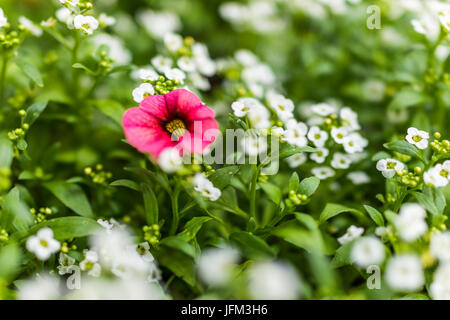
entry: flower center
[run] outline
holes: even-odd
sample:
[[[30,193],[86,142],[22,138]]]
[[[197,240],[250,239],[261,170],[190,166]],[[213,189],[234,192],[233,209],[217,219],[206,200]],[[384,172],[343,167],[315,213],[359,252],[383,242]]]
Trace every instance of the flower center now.
[[[443,177],[446,177],[447,178],[449,174],[449,172],[448,171],[443,169],[443,170],[440,171],[440,175]]]
[[[175,135],[175,136],[178,140],[186,131],[186,129],[185,125],[183,121],[178,119],[175,119],[165,124],[165,128],[170,134]]]
[[[394,162],[388,162],[386,167],[388,168],[386,169],[394,169],[396,165],[396,163]]]
[[[316,134],[315,133],[314,138],[318,140],[319,138],[320,140],[321,135],[320,134]]]
[[[43,247],[48,247],[48,242],[42,239],[41,241],[40,239],[40,245]]]
[[[285,109],[284,106],[280,105],[278,105],[279,109],[282,111],[286,110]]]
[[[85,29],[89,29],[90,27],[90,25],[88,24],[84,24],[81,26]]]
[[[423,139],[418,135],[417,135],[413,137],[413,141],[418,142],[419,142]]]

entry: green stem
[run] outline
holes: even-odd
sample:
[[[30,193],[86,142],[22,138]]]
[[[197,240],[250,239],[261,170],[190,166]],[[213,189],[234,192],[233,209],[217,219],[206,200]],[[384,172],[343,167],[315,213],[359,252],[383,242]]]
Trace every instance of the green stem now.
[[[78,70],[72,67],[78,60],[78,53],[80,45],[80,39],[77,32],[76,34],[75,32],[74,39],[74,44],[72,50],[72,58],[71,62],[72,76],[72,90],[70,91],[74,92],[75,96],[75,102],[77,105],[78,101],[78,92],[79,94],[78,85]]]
[[[259,224],[257,223],[256,212],[256,189],[257,181],[259,174],[260,169],[256,166],[258,165],[254,165],[255,172],[252,178],[250,194],[250,217],[253,217],[255,220],[256,224]]]
[[[0,106],[3,105],[4,101],[5,89],[5,82],[7,67],[8,67],[9,57],[5,54],[3,58],[3,61],[0,76]]]
[[[400,188],[399,192],[398,193],[398,197],[395,203],[394,209],[393,211],[397,214],[407,194],[407,192],[406,188]]]
[[[178,200],[181,189],[177,183],[174,190],[172,195],[171,193],[171,202],[173,219],[170,231],[170,235],[174,235],[176,232],[178,228],[179,222],[179,215]]]

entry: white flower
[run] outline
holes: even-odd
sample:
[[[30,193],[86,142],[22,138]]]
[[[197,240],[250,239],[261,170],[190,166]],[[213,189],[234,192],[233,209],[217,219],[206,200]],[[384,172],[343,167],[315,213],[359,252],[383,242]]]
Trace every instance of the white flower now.
[[[172,52],[176,52],[177,51],[182,47],[183,43],[183,38],[178,34],[173,33],[169,33],[165,35],[164,36],[164,43],[167,49]]]
[[[77,5],[79,4],[80,0],[59,0],[60,3],[67,6],[71,9],[74,10],[72,9],[77,9]]]
[[[364,228],[359,228],[353,225],[351,225],[347,230],[345,234],[342,236],[338,238],[338,242],[342,245],[349,242],[354,240],[360,237],[364,232]]]
[[[220,198],[221,194],[221,193],[220,189],[214,187],[214,186],[211,181],[207,179],[205,175],[202,173],[197,173],[194,177],[194,189],[198,192],[200,192],[203,196],[207,198],[211,201],[215,201]]]
[[[320,128],[316,126],[314,126],[310,128],[307,136],[309,140],[313,142],[315,146],[319,147],[323,147],[328,138],[328,134],[326,131],[320,130]]]
[[[432,255],[436,257],[440,260],[446,262],[450,262],[450,233],[449,231],[446,231],[438,233],[432,235],[430,243],[430,251]]]
[[[178,58],[177,64],[180,68],[181,69],[186,72],[193,72],[196,70],[196,66],[194,62],[190,57],[185,56]]]
[[[263,300],[288,300],[297,299],[299,296],[301,283],[297,271],[289,264],[276,261],[264,261],[260,262],[255,262],[249,269],[249,279],[248,290],[252,299]]]
[[[358,266],[363,268],[372,265],[376,265],[382,263],[384,259],[385,255],[385,250],[383,245],[381,241],[377,238],[373,236],[369,236],[359,239],[353,246],[351,252],[351,257],[353,262]]]
[[[310,156],[311,159],[317,163],[323,163],[328,155],[329,154],[329,150],[326,148],[318,148],[316,152],[312,153]]]
[[[275,111],[277,115],[282,121],[286,121],[289,119],[293,118],[293,114],[294,106],[292,100],[286,98],[282,95],[275,93],[271,93],[267,96],[270,107]]]
[[[81,30],[86,34],[90,35],[97,29],[99,25],[98,20],[91,16],[76,15],[73,22],[74,23],[74,27]]]
[[[294,145],[300,147],[305,147],[308,143],[308,142],[305,136],[306,136],[308,129],[306,125],[302,122],[298,122],[294,119],[291,119],[287,121],[286,126],[286,132],[285,136],[286,140],[289,144]]]
[[[343,126],[348,128],[351,130],[359,130],[360,126],[357,119],[357,114],[349,108],[345,107],[340,110],[340,116]]]
[[[376,166],[377,170],[382,172],[383,176],[386,178],[392,178],[396,173],[397,172],[403,170],[406,166],[401,162],[395,159],[391,159],[389,158],[387,159],[381,159],[377,162]]]
[[[298,153],[296,154],[295,154],[286,158],[285,160],[286,160],[290,168],[295,168],[299,166],[307,161],[307,156],[303,153]]]
[[[284,128],[277,126],[273,126],[271,129],[271,134],[278,137],[282,140],[284,141],[284,136],[286,132]]]
[[[171,69],[166,69],[164,72],[165,76],[170,80],[174,80],[180,82],[178,83],[183,84],[186,77],[186,74],[181,70],[177,68],[173,68]]]
[[[86,250],[84,253],[85,258],[84,260],[80,262],[80,269],[83,271],[88,271],[88,274],[95,277],[99,277],[101,272],[101,267],[99,263],[98,264],[99,258],[97,252],[96,252],[92,250]]]
[[[98,219],[97,222],[101,226],[108,232],[111,232],[113,230],[114,226],[114,224],[110,222],[109,222],[106,220]]]
[[[76,261],[75,260],[75,259],[70,256],[66,254],[61,252],[59,255],[59,260],[58,258],[59,265],[57,266],[58,272],[59,275],[63,275],[68,273],[72,273],[73,269],[72,269]]]
[[[395,221],[395,226],[401,238],[405,241],[409,242],[415,240],[426,232],[428,228],[425,218],[426,213],[424,208],[420,205],[416,203],[405,203],[401,208],[397,217]]]
[[[347,176],[347,178],[353,182],[356,185],[369,183],[370,181],[370,177],[365,172],[361,171],[353,171],[355,172],[350,172]]]
[[[441,24],[447,31],[448,32],[450,32],[450,12],[441,12],[439,15],[439,17]]]
[[[333,106],[329,104],[325,103],[321,103],[311,106],[311,111],[316,114],[322,116],[327,116],[331,114],[336,112],[336,108]]]
[[[344,140],[345,138],[348,134],[349,133],[347,128],[345,127],[338,127],[340,128],[333,127],[331,130],[331,135],[335,142],[339,144],[343,144],[345,140]]]
[[[375,230],[375,235],[376,235],[383,238],[384,237],[388,235],[393,235],[392,226],[388,225],[390,226],[384,227],[377,227]]]
[[[66,24],[69,29],[73,29],[74,28],[73,23],[73,17],[70,10],[68,8],[64,7],[62,7],[57,10],[55,14],[57,19],[62,22]]]
[[[241,76],[246,84],[260,84],[265,86],[269,86],[273,84],[275,80],[275,76],[272,71],[267,65],[263,64],[258,64],[245,68],[242,72]]]
[[[355,132],[353,132],[343,138],[343,146],[345,151],[350,154],[355,153],[362,152],[367,145],[368,141],[362,137],[359,133]]]
[[[260,154],[265,152],[267,149],[267,140],[266,136],[260,136],[255,137],[251,135],[246,135],[242,141],[242,146],[246,154],[250,156],[256,156]]]
[[[231,107],[235,116],[239,117],[243,117],[249,113],[252,108],[258,108],[259,106],[263,107],[259,101],[253,98],[241,98],[236,101],[232,103]]]
[[[130,53],[124,46],[121,40],[117,37],[115,37],[105,33],[101,33],[94,36],[91,41],[94,43],[97,48],[103,45],[109,48],[109,57],[113,59],[115,63],[121,64],[121,65],[130,63],[132,58]]]
[[[413,27],[416,32],[422,34],[427,37],[430,41],[434,41],[438,38],[440,30],[440,24],[436,18],[432,15],[428,14],[423,14],[420,19],[415,19],[411,21],[411,23]]]
[[[450,161],[448,160],[442,164],[438,164],[433,167],[424,173],[424,181],[427,185],[431,185],[435,187],[442,187],[446,186],[449,182],[450,176]]]
[[[151,10],[145,10],[138,12],[137,17],[138,22],[143,25],[147,32],[157,38],[162,38],[169,33],[173,33],[181,28],[181,24],[180,20],[178,16],[171,12],[165,11],[156,12]]]
[[[197,261],[197,268],[200,278],[207,284],[213,286],[221,286],[227,284],[232,279],[233,271],[239,261],[239,253],[235,249],[228,247],[224,248],[213,248],[204,250]]]
[[[159,77],[158,73],[152,68],[150,67],[146,67],[148,68],[144,68],[138,69],[136,73],[138,78],[142,80],[155,81],[157,81]]]
[[[151,62],[154,67],[160,72],[165,72],[166,70],[171,68],[172,64],[172,60],[169,58],[158,55],[151,59]]]
[[[246,67],[256,65],[259,61],[258,57],[255,56],[251,51],[244,49],[240,49],[235,52],[234,56],[237,62]]]
[[[183,160],[181,156],[180,155],[180,151],[176,148],[165,148],[161,153],[158,158],[158,163],[162,170],[166,172],[167,173],[173,173],[177,171],[181,168],[183,163],[182,160]]]
[[[211,89],[211,85],[207,78],[196,72],[193,72],[189,74],[189,80],[192,82],[193,86],[201,90],[206,91]]]
[[[370,79],[363,83],[363,85],[364,95],[367,100],[373,102],[377,102],[381,101],[384,97],[386,91],[386,87],[385,83],[379,80],[375,79]]]
[[[386,280],[389,286],[393,289],[399,291],[407,291],[411,292],[419,290],[424,284],[424,279],[421,260],[417,256],[408,254],[403,254],[392,257],[389,261],[387,265],[386,272]]]
[[[325,166],[321,167],[317,167],[312,169],[311,171],[313,175],[322,180],[324,180],[335,175],[335,171],[328,167]]]
[[[342,153],[336,152],[333,156],[333,158],[331,162],[331,166],[336,169],[348,169],[350,166],[352,162],[351,158],[347,155]]]
[[[18,299],[23,300],[55,300],[60,298],[59,279],[58,277],[52,276],[45,274],[45,275],[37,277],[31,280],[27,280],[20,284],[18,292]]]
[[[262,104],[258,103],[252,106],[247,114],[248,119],[253,127],[256,129],[266,129],[270,128],[271,124],[270,121],[270,113]]]
[[[19,17],[19,23],[26,29],[31,32],[34,36],[38,37],[42,36],[43,32],[41,28],[35,25],[32,21],[27,18],[23,16]]]
[[[155,91],[153,87],[150,83],[142,83],[141,85],[133,90],[132,95],[135,102],[140,103],[145,98],[154,94],[155,94]]]
[[[60,243],[53,238],[53,231],[49,228],[41,228],[34,237],[33,235],[27,239],[26,246],[27,250],[34,253],[38,259],[44,261],[50,258],[51,254],[58,252],[60,248]]]
[[[109,16],[105,13],[101,13],[99,16],[98,20],[100,25],[105,27],[114,25],[116,23],[116,19],[113,17]]]
[[[142,258],[144,261],[149,262],[154,262],[155,260],[153,256],[150,251],[150,247],[149,243],[145,241],[146,242],[139,243],[139,244],[135,246],[135,248],[137,252]]]
[[[429,133],[421,130],[419,130],[413,127],[410,127],[407,131],[407,133],[406,140],[411,144],[422,150],[427,148],[428,146]]]
[[[4,27],[8,22],[6,16],[5,17],[4,12],[1,7],[0,10],[0,28]]]
[[[430,286],[430,292],[433,299],[438,300],[450,300],[450,263],[447,262],[439,266],[437,270],[435,271],[433,281]]]

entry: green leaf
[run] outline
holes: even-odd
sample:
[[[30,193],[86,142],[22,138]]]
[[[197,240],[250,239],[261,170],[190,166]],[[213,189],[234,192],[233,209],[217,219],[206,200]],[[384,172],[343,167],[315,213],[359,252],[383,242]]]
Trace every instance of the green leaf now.
[[[197,256],[197,251],[194,246],[189,243],[182,238],[178,236],[170,236],[163,239],[159,242],[160,245],[164,245],[178,250],[195,259]]]
[[[293,172],[290,178],[289,182],[289,186],[288,188],[289,192],[293,191],[293,192],[297,193],[300,181],[299,182],[299,177],[297,173],[295,172]]]
[[[73,216],[68,217],[62,217],[49,220],[38,224],[34,226],[26,233],[21,233],[15,237],[18,239],[23,240],[29,236],[34,234],[42,228],[48,227],[53,231],[55,239],[60,240],[67,240],[67,239],[84,237],[93,234],[102,230],[102,227],[94,220],[89,218]]]
[[[364,217],[364,215],[361,211],[351,208],[338,204],[332,203],[328,203],[323,210],[320,215],[319,220],[319,224],[321,224],[330,219],[342,213],[347,212],[355,214],[355,215],[360,217]]]
[[[429,100],[429,97],[423,93],[416,90],[412,88],[405,88],[395,94],[394,98],[388,106],[388,109],[401,109],[422,104]]]
[[[194,259],[190,256],[177,249],[169,248],[165,247],[165,250],[155,250],[154,252],[155,258],[159,264],[166,267],[176,275],[182,279],[188,284],[193,287],[196,283],[196,275]]]
[[[24,122],[30,125],[30,126],[37,120],[40,115],[45,109],[47,106],[48,102],[47,100],[43,100],[35,103],[30,106],[26,111],[26,115],[24,119]]]
[[[415,192],[411,192],[411,193],[422,206],[426,208],[427,211],[434,215],[438,215],[440,213],[439,212],[436,206],[432,197],[427,195],[423,193]]]
[[[201,216],[199,217],[195,217],[188,221],[184,227],[184,230],[180,233],[177,235],[181,238],[186,241],[190,241],[195,238],[197,234],[200,230],[202,228],[203,224],[211,220],[212,220],[212,218],[208,216]]]
[[[13,160],[13,148],[10,140],[5,137],[1,132],[0,135],[0,168],[8,168],[10,167]]]
[[[373,161],[377,161],[382,159],[391,158],[391,155],[388,153],[384,151],[380,151],[378,152],[372,156],[371,160]]]
[[[127,179],[118,179],[120,180],[116,180],[110,183],[110,186],[119,187],[124,187],[140,192],[141,190],[138,184],[135,182],[131,180]]]
[[[368,205],[364,205],[365,210],[366,210],[373,221],[379,226],[384,226],[384,219],[382,214],[376,209]]]
[[[300,248],[304,249],[309,252],[325,253],[326,251],[324,242],[321,234],[319,228],[313,228],[312,221],[306,222],[308,225],[308,229],[304,229],[297,220],[293,220],[283,223],[272,230],[272,234]],[[304,217],[296,217],[301,219],[302,224],[305,224],[305,220]]]
[[[212,182],[215,187],[222,190],[223,189],[230,184],[231,180],[234,175],[238,173],[239,169],[240,169],[239,166],[234,165],[218,169],[212,174],[207,178]]]
[[[301,147],[291,145],[287,143],[283,143],[280,147],[278,155],[279,159],[283,159],[298,153],[306,152],[310,153],[315,152],[318,150],[314,148],[309,146]]]
[[[158,224],[159,217],[158,219],[159,212],[158,203],[158,202],[155,194],[153,190],[150,186],[150,185],[143,183],[141,186],[144,202],[144,206],[147,224],[149,225]]]
[[[125,109],[121,104],[116,101],[112,100],[96,100],[94,106],[101,112],[113,120],[120,128],[122,125],[122,118],[125,111]]]
[[[438,214],[443,214],[446,206],[446,200],[444,195],[441,189],[439,188],[433,188],[434,192],[435,203],[437,210]]]
[[[353,264],[352,263],[351,256],[351,252],[354,242],[355,241],[351,241],[351,242],[346,243],[337,249],[333,258],[331,262],[331,266],[334,268],[338,268],[344,266]]]
[[[19,187],[15,187],[10,190],[8,194],[4,197],[4,201],[2,205],[3,209],[2,215],[0,215],[2,224],[6,227],[11,223],[16,230],[24,232],[34,223],[34,218],[30,212],[29,209],[21,195]]]
[[[281,201],[282,197],[282,193],[279,187],[275,185],[268,182],[259,182],[258,184],[267,195],[268,195],[269,199],[277,205],[279,205]]]
[[[411,156],[416,157],[425,162],[421,154],[417,148],[406,141],[398,140],[399,141],[388,142],[390,143],[385,143],[383,146],[387,149],[393,151],[395,151],[399,153]]]
[[[295,214],[297,220],[307,227],[308,229],[313,230],[318,228],[317,222],[316,222],[314,218],[307,214],[301,213],[294,213],[294,216]]]
[[[267,257],[274,257],[275,255],[273,250],[265,241],[258,237],[254,235],[247,232],[239,231],[230,235],[230,241],[238,247],[241,251],[244,256],[250,259],[255,259]]]
[[[16,60],[16,65],[34,82],[37,86],[42,87],[44,86],[41,74],[39,70],[33,65],[26,61],[22,60]]]
[[[55,181],[43,184],[47,189],[66,206],[78,214],[85,217],[93,217],[93,213],[89,202],[83,190],[80,186],[63,181]]]
[[[17,245],[13,244],[9,244],[0,250],[0,279],[8,282],[16,275],[20,272],[20,261],[22,253],[20,249]]]
[[[27,142],[23,139],[19,139],[17,143],[17,147],[19,150],[24,151],[26,150],[28,146]]]
[[[96,75],[96,73],[92,70],[86,66],[80,63],[76,63],[71,66],[76,69],[81,69],[85,71],[91,75]]]
[[[310,177],[303,179],[300,183],[298,190],[299,193],[302,194],[307,195],[308,197],[312,195],[317,189],[320,183],[320,179],[319,179],[316,177]]]

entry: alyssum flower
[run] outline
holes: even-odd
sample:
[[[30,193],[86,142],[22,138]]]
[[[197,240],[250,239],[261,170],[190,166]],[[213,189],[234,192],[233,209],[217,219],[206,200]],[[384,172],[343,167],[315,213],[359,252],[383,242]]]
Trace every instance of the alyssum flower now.
[[[159,95],[149,96],[143,99],[139,107],[128,109],[125,113],[122,120],[125,135],[129,143],[141,152],[149,153],[153,157],[157,158],[164,149],[176,147],[191,153],[200,153],[209,145],[214,141],[218,133],[218,125],[215,119],[215,112],[211,109],[202,103],[198,97],[192,93],[184,89],[178,89],[164,95]]]
[[[60,243],[54,239],[53,235],[53,231],[49,228],[43,228],[38,231],[36,235],[29,237],[26,243],[26,247],[29,251],[34,253],[38,259],[44,261],[50,258],[51,255],[56,252],[60,250]]]

